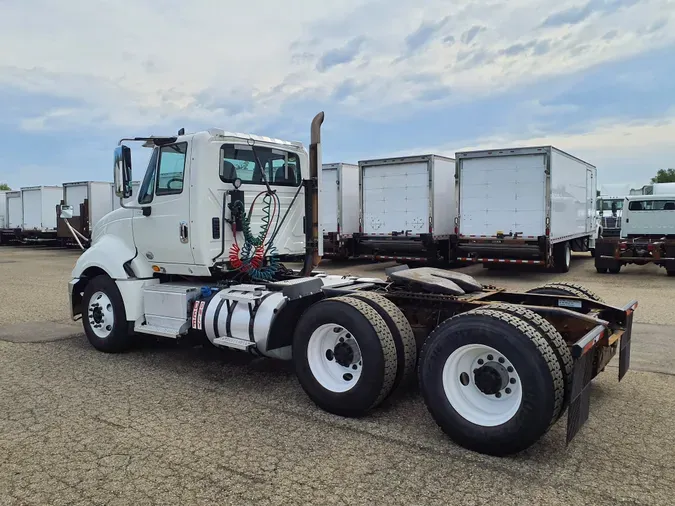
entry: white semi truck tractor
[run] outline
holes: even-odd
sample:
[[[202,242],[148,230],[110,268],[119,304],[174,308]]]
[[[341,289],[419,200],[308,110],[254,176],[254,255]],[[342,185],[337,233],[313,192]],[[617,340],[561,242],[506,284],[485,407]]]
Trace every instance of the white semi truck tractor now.
[[[299,143],[212,130],[159,137],[124,138],[115,151],[114,182],[122,206],[95,223],[90,247],[77,259],[69,286],[72,318],[81,319],[89,343],[102,352],[128,351],[138,333],[174,340],[197,334],[214,346],[293,362],[300,385],[318,407],[339,416],[360,417],[374,409],[402,385],[417,378],[425,402],[435,421],[457,443],[478,452],[497,455],[516,453],[534,444],[567,411],[567,440],[571,440],[589,416],[589,383],[618,352],[620,380],[628,369],[634,301],[623,307],[610,306],[581,286],[554,282],[520,294],[482,285],[469,276],[429,267],[410,269],[403,265],[388,270],[385,279],[323,274],[315,270],[321,259],[322,241],[318,199],[322,168],[320,134],[323,112],[312,120],[309,152]],[[137,141],[153,150],[137,196],[132,195],[131,150],[124,143]],[[301,257],[302,269],[290,270],[282,262]]]

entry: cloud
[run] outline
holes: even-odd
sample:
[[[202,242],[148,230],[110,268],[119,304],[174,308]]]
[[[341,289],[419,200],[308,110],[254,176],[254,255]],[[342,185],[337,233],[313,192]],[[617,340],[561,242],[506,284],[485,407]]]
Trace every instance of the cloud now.
[[[592,0],[579,7],[574,7],[552,14],[544,21],[543,26],[553,27],[578,24],[584,21],[594,14],[610,14],[617,11],[637,4],[640,0]]]
[[[474,25],[470,29],[463,33],[461,37],[461,41],[465,44],[469,44],[476,38],[478,34],[486,30],[487,29],[483,26]]]
[[[655,118],[672,105],[675,40],[673,0],[531,0],[454,2],[427,0],[422,8],[401,0],[330,0],[323,3],[258,1],[253,5],[242,5],[230,0],[195,0],[189,3],[167,0],[160,12],[151,0],[121,0],[92,4],[35,0],[27,2],[4,2],[0,26],[0,44],[9,50],[0,53],[0,129],[7,146],[0,155],[0,167],[39,167],[48,158],[55,171],[83,176],[109,178],[109,149],[122,135],[162,134],[184,126],[189,130],[215,126],[307,141],[309,119],[321,109],[327,112],[326,152],[359,158],[373,152],[497,135],[518,139],[570,132],[609,117],[625,125],[638,118]],[[80,155],[62,150],[66,136],[70,145],[78,145]],[[96,140],[85,157],[80,146],[83,139]]]
[[[336,66],[354,61],[358,55],[365,40],[365,37],[356,37],[348,42],[343,46],[339,48],[327,51],[319,60],[316,67],[319,72],[323,72]]]

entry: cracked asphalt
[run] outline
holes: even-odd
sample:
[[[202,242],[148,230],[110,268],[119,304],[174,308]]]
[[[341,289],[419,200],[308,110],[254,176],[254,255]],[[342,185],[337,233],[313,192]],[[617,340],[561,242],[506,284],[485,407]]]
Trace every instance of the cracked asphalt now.
[[[564,418],[531,450],[512,458],[493,458],[466,451],[451,442],[433,423],[415,387],[397,392],[385,405],[360,420],[343,419],[320,411],[307,399],[288,364],[205,347],[141,340],[137,348],[125,354],[109,355],[94,351],[83,337],[40,343],[0,342],[0,505],[103,505],[280,504],[545,505],[674,504],[675,488],[675,329],[664,325],[670,317],[667,312],[636,326],[632,371],[618,384],[615,360],[592,385],[591,418],[568,448],[564,443]],[[26,321],[67,322],[65,283],[77,255],[69,252],[0,248],[0,326]],[[537,285],[541,274],[510,279],[508,275],[471,268],[480,275]],[[640,299],[637,320],[648,303],[625,286],[612,302]],[[662,282],[659,271],[643,275],[641,287]],[[574,270],[569,277],[586,277],[586,286],[601,293],[603,285]],[[19,286],[23,291],[20,305],[11,296]],[[372,266],[349,266],[348,270],[362,269],[373,276]],[[654,297],[672,300],[673,291]],[[585,268],[581,259],[575,269]]]

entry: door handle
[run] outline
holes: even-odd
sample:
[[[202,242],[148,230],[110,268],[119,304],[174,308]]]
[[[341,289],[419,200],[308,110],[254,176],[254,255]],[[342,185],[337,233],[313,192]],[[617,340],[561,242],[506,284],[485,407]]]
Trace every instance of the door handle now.
[[[180,240],[183,244],[188,242],[188,227],[187,222],[183,221],[182,220],[179,224],[179,234]]]

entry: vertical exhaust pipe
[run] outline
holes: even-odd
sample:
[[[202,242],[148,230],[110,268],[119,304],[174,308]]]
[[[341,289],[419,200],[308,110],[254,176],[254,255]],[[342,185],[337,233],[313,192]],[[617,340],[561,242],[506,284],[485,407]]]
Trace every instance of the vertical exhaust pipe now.
[[[311,133],[309,151],[309,179],[305,181],[305,233],[306,251],[303,266],[301,273],[302,276],[309,276],[318,265],[321,259],[319,252],[319,224],[318,179],[322,164],[321,145],[321,126],[324,120],[324,112],[322,111],[315,116],[311,123]]]

